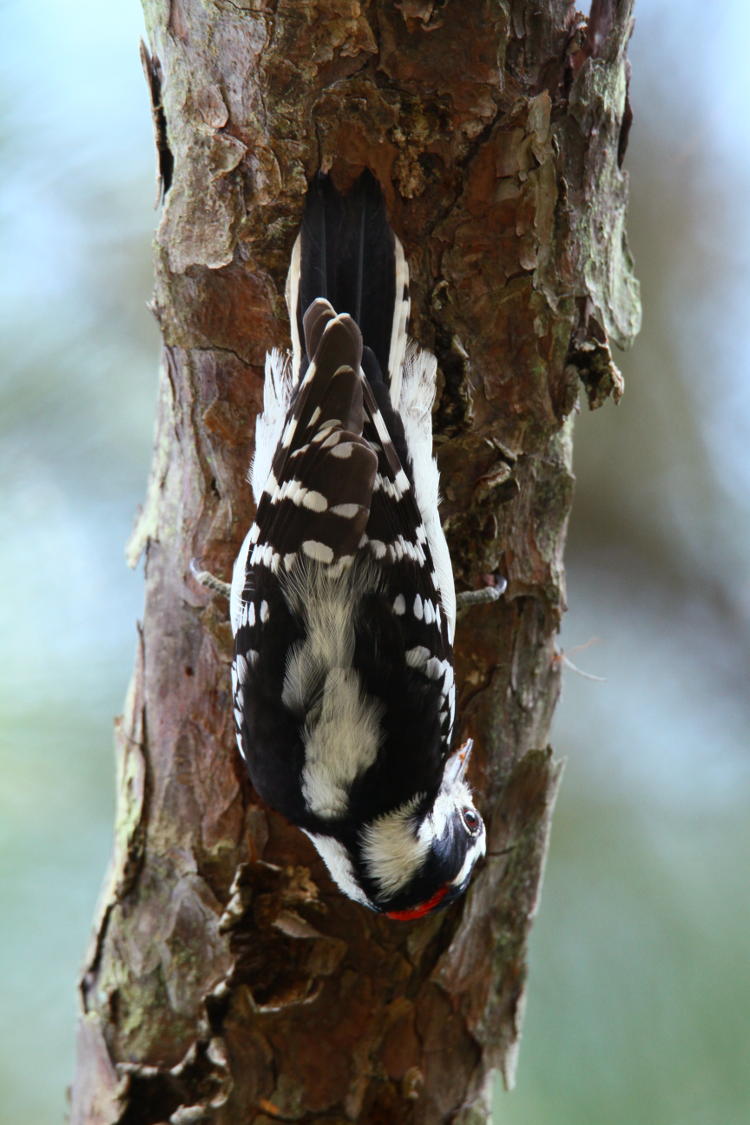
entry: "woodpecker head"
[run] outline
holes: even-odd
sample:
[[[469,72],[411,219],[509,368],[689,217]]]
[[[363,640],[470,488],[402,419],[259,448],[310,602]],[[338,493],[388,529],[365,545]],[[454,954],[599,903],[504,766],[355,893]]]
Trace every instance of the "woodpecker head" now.
[[[447,759],[440,788],[433,804],[426,807],[419,796],[368,824],[361,832],[356,867],[360,870],[368,905],[395,920],[413,920],[448,904],[462,894],[468,885],[475,863],[485,852],[486,844],[484,823],[473,802],[470,790],[464,780],[472,747],[471,741]]]

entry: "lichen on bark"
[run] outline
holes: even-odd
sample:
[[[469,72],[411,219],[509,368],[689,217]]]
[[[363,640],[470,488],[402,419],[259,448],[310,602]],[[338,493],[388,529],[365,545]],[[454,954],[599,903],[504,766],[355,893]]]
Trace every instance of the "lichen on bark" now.
[[[145,0],[149,45],[145,61],[154,107],[165,196],[156,239],[154,308],[165,342],[152,478],[131,551],[145,554],[146,602],[133,685],[117,733],[119,802],[114,857],[81,984],[81,1019],[73,1123],[306,1122],[473,1123],[487,1118],[489,1072],[496,1067],[512,1083],[526,980],[526,939],[536,909],[559,769],[546,740],[561,673],[555,638],[565,606],[563,546],[572,497],[571,422],[582,380],[592,406],[622,391],[609,343],[626,344],[637,329],[638,299],[624,232],[627,179],[620,165],[628,126],[626,46],[630,32],[631,0],[595,0],[588,22],[565,0],[480,0],[440,4],[427,0]],[[253,512],[246,479],[267,348],[288,343],[283,281],[308,179],[322,167],[344,188],[365,166],[379,178],[412,271],[412,333],[438,356],[441,389],[433,418],[448,535],[459,587],[472,587],[495,571],[509,579],[502,602],[466,611],[456,638],[460,734],[472,733],[479,747],[474,781],[488,826],[489,856],[462,905],[416,923],[399,925],[369,914],[338,895],[304,837],[258,804],[233,751],[228,671],[231,642],[224,603],[196,587],[188,573],[191,556],[225,576]]]

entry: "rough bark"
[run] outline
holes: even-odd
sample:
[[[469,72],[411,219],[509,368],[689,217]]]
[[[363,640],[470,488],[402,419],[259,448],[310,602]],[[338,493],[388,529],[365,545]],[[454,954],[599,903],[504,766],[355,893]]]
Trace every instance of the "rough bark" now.
[[[512,1079],[524,993],[526,940],[536,906],[559,767],[546,743],[561,670],[555,640],[564,606],[563,543],[572,494],[571,419],[582,379],[591,406],[622,392],[608,341],[626,344],[637,330],[638,296],[623,230],[627,180],[620,166],[629,122],[625,52],[633,0],[596,0],[587,23],[566,0],[453,0],[443,4],[426,0],[145,0],[150,52],[146,57],[163,179],[163,208],[156,241],[155,309],[165,341],[153,474],[131,553],[146,553],[146,603],[132,688],[117,731],[119,796],[114,855],[81,985],[80,1045],[71,1116],[76,1125],[297,1122],[472,1123],[487,1120],[489,1069]],[[459,590],[498,570],[510,583],[500,604],[469,610],[457,629],[460,734],[476,738],[474,781],[489,831],[489,856],[462,905],[417,923],[392,923],[340,897],[305,838],[258,803],[238,763],[231,726],[227,605],[194,585],[187,568],[192,555],[225,577],[252,514],[247,472],[267,347],[288,344],[283,283],[308,178],[322,166],[344,187],[366,165],[378,176],[412,271],[412,335],[438,355],[442,382],[434,420],[446,522]]]

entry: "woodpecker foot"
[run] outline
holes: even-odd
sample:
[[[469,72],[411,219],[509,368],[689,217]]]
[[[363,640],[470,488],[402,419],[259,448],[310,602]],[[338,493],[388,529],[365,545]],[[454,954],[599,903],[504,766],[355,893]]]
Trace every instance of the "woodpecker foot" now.
[[[474,606],[495,602],[501,597],[507,587],[507,581],[503,578],[497,576],[495,585],[488,585],[476,590],[459,593],[456,596],[457,613],[462,613],[467,609]]]
[[[191,574],[197,583],[207,589],[211,590],[228,599],[230,598],[231,586],[230,584],[220,579],[207,570],[201,569],[197,559],[192,558],[189,565]]]

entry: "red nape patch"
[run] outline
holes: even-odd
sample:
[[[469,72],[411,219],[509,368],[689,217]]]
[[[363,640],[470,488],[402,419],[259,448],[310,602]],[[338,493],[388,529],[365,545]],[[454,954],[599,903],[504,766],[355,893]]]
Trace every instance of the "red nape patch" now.
[[[399,911],[393,911],[385,912],[387,917],[391,919],[404,921],[417,919],[427,914],[438,905],[448,892],[450,884],[447,884],[441,888],[429,899],[416,907]]]

